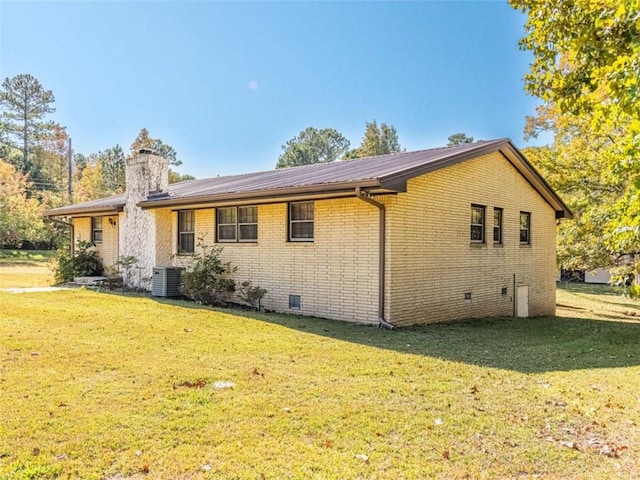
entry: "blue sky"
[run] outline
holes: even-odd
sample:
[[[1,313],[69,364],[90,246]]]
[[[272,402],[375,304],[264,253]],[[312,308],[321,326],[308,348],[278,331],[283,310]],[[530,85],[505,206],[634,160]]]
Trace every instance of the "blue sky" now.
[[[525,116],[533,114],[537,101],[524,93],[522,80],[531,57],[516,46],[523,34],[524,16],[502,1],[432,2],[254,2],[85,1],[38,2],[0,1],[0,78],[30,73],[55,94],[57,112],[50,118],[67,127],[76,151],[87,154],[119,144],[127,149],[142,127],[175,148],[184,164],[177,170],[200,178],[274,168],[283,144],[308,126],[337,128],[356,147],[361,141],[366,121],[375,120],[396,126],[402,146],[410,150],[446,145],[448,135],[462,131],[478,139],[509,137],[521,148]]]

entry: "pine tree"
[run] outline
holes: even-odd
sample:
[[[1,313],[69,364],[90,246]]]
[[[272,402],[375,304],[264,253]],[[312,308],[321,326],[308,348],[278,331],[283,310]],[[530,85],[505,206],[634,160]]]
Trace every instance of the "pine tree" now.
[[[22,151],[20,170],[25,174],[32,173],[33,165],[29,156],[37,144],[37,142],[53,132],[56,124],[44,120],[48,113],[52,113],[56,110],[52,105],[55,100],[52,90],[45,90],[36,78],[28,74],[20,74],[11,78],[7,78],[3,81],[0,93],[0,129],[2,133],[0,140],[9,145]]]
[[[344,159],[350,159],[381,155],[392,153],[397,153],[403,151],[399,141],[397,132],[394,126],[382,123],[379,127],[375,119],[372,123],[366,122],[366,126],[364,136],[361,145],[357,148],[348,152]]]

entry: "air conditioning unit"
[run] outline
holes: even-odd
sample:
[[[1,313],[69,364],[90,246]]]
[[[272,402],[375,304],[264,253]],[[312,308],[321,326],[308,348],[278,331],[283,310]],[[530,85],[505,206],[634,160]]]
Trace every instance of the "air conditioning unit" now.
[[[153,268],[152,283],[152,290],[151,295],[158,297],[178,297],[182,295],[181,287],[182,283],[181,277],[182,273],[185,269],[182,267],[177,267],[162,266]]]

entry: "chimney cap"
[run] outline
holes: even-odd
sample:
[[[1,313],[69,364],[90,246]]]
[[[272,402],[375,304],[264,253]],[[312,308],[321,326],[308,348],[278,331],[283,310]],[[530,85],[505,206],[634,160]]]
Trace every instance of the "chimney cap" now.
[[[150,154],[157,155],[157,153],[154,149],[150,148],[143,148],[139,149],[139,154]]]

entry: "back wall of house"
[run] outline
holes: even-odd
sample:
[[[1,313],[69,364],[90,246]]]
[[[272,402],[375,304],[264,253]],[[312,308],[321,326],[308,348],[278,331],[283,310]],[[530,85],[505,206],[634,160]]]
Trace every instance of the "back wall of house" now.
[[[238,283],[246,280],[268,290],[261,304],[265,309],[364,323],[376,324],[378,320],[378,210],[356,198],[315,201],[314,206],[314,242],[287,242],[287,203],[258,205],[258,243],[215,243],[215,209],[196,210],[195,223],[195,237],[202,237],[205,246],[223,246],[223,259],[238,267],[234,277]],[[176,267],[190,265],[193,256],[176,255],[177,233],[177,212],[172,212],[173,263]],[[300,310],[289,310],[289,295],[300,295]]]

